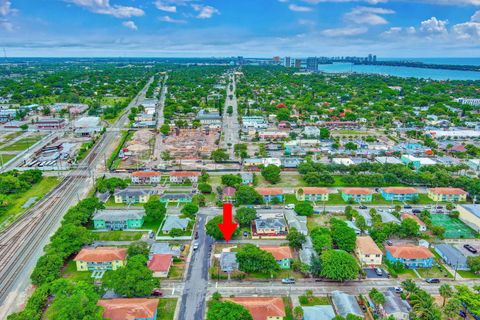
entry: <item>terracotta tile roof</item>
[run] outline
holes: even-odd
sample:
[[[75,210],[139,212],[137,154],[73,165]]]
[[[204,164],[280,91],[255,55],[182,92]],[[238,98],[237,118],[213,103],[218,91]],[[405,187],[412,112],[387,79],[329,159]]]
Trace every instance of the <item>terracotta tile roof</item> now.
[[[428,190],[434,194],[449,195],[466,195],[467,193],[467,192],[460,188],[432,188]]]
[[[362,254],[382,254],[382,252],[370,236],[358,236],[356,239],[356,246]]]
[[[151,259],[148,263],[148,268],[154,272],[168,272],[170,268],[172,262],[173,256],[172,254],[154,254]]]
[[[99,300],[97,305],[104,307],[103,317],[113,320],[131,320],[138,319],[153,318],[157,309],[159,301],[158,299],[132,298],[126,299],[119,299]]]
[[[408,213],[402,213],[401,216],[402,220],[407,219],[412,219],[416,221],[420,226],[425,226],[425,223],[416,216]]]
[[[293,259],[292,251],[291,251],[290,247],[286,246],[260,246],[260,249],[269,252],[274,256],[275,260],[292,259]]]
[[[95,262],[108,262],[116,260],[126,260],[127,248],[103,247],[98,247],[96,248],[85,248],[80,251],[74,259],[74,261]]]
[[[418,193],[417,189],[409,187],[386,187],[388,188],[383,188],[383,189],[386,193],[395,194],[416,194]]]
[[[159,172],[149,171],[137,171],[132,173],[132,176],[137,177],[153,177],[160,176],[160,174]]]
[[[264,196],[269,195],[279,195],[283,194],[283,189],[281,188],[257,188],[255,189],[260,195]]]
[[[187,177],[198,176],[201,174],[198,172],[193,172],[177,171],[173,171],[175,172],[170,172],[170,174],[168,175],[175,177]]]
[[[358,195],[367,195],[375,193],[370,189],[366,188],[344,188],[340,190],[345,194]]]
[[[236,190],[235,188],[231,187],[225,187],[223,190],[223,194],[227,196],[231,196],[235,194]]]
[[[304,194],[327,194],[329,193],[329,189],[328,188],[310,187],[306,187],[302,188],[299,189],[302,189]]]
[[[421,259],[432,258],[433,256],[432,252],[426,248],[425,247],[415,246],[410,246],[406,245],[404,246],[387,246],[385,250],[389,251],[392,256],[396,258],[413,259]]]
[[[230,301],[241,305],[245,307],[251,314],[254,320],[266,320],[271,317],[286,317],[285,306],[282,299],[277,297],[236,297],[232,298],[224,298],[225,301]]]

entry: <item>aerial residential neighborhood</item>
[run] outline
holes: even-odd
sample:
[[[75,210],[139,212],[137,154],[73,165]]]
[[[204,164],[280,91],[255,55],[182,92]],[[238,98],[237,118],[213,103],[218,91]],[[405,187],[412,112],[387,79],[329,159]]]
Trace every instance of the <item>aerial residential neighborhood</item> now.
[[[0,319],[17,320],[455,320],[480,320],[480,62],[478,58],[479,3],[472,1],[358,1],[274,0],[237,2],[210,0],[105,1],[81,0],[31,2],[0,0],[0,37],[4,47],[0,73]],[[75,34],[86,42],[65,41],[65,34]],[[415,58],[418,51],[423,57],[433,52],[440,58]],[[401,42],[395,50],[386,38]]]

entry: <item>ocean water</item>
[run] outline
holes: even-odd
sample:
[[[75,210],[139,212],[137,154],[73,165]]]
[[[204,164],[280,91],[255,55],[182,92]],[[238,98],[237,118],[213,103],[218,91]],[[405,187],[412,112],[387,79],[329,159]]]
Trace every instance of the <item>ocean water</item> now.
[[[366,65],[356,65],[349,63],[336,63],[328,65],[320,65],[318,70],[328,73],[354,73],[377,74],[395,76],[408,78],[408,77],[429,79],[436,80],[480,80],[480,72],[470,71],[435,69],[419,68],[392,66]],[[480,65],[480,59],[474,58],[463,58],[459,59],[449,58],[435,58],[427,59],[399,58],[397,59],[387,59],[393,61],[405,60],[410,61],[418,61],[426,63],[438,64],[467,65]]]

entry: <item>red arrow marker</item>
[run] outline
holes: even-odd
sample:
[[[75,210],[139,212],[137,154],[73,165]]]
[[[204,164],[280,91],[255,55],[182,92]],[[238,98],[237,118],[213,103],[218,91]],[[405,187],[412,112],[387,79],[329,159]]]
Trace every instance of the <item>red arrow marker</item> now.
[[[232,221],[232,204],[230,203],[225,203],[227,204],[223,204],[223,222],[222,224],[218,224],[218,226],[221,231],[225,239],[228,243],[231,238],[238,225]]]

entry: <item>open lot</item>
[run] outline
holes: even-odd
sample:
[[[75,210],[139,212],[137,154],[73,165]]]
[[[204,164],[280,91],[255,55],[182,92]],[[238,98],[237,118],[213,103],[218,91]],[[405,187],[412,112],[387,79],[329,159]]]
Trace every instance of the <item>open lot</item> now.
[[[34,134],[36,135],[31,135],[27,137],[21,139],[9,145],[5,146],[0,149],[2,151],[22,151],[27,149],[42,139],[45,135],[43,134]]]

